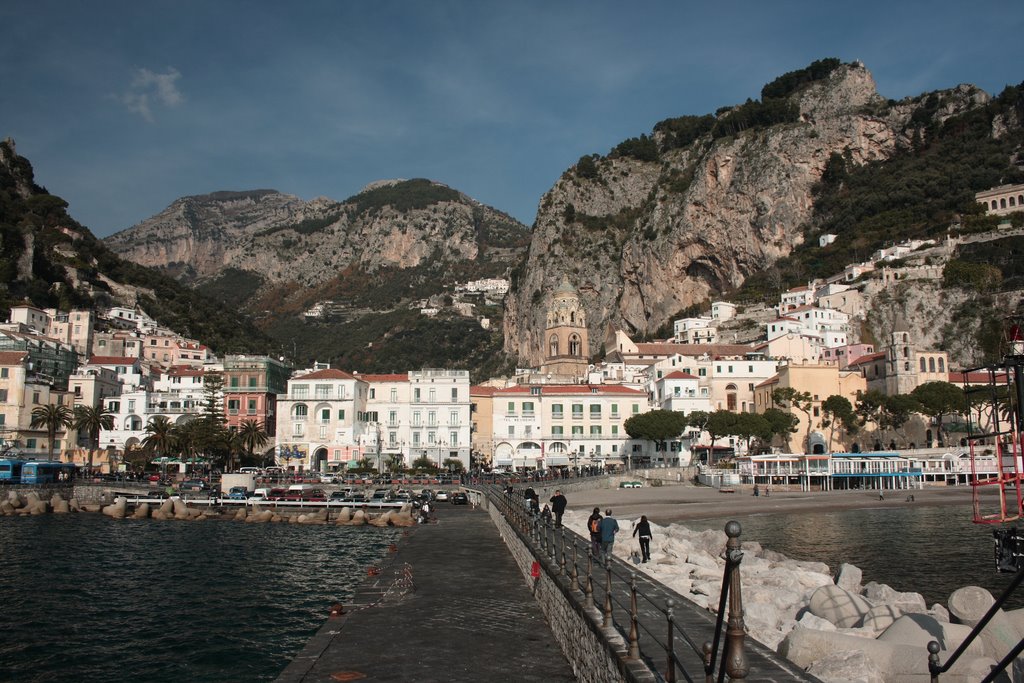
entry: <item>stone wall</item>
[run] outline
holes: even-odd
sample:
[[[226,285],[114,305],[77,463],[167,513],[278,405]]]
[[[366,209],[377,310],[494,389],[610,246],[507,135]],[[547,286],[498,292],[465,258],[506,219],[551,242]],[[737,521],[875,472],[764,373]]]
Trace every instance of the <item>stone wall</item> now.
[[[573,598],[568,585],[557,578],[558,569],[546,557],[536,558],[514,529],[508,524],[495,505],[487,507],[491,517],[519,567],[527,584],[532,586],[535,597],[550,626],[555,637],[574,670],[577,680],[596,683],[629,681],[644,682],[657,680],[655,675],[640,661],[626,659],[627,643],[616,631],[600,627],[602,616],[596,608],[588,607]],[[540,575],[536,580],[530,576],[534,560],[540,562]],[[560,487],[565,493],[567,487]]]

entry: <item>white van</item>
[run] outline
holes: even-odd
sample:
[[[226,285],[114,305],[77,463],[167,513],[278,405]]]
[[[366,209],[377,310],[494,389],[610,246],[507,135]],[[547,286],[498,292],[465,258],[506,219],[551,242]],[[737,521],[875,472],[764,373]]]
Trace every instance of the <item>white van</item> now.
[[[256,467],[243,467],[238,470],[238,472],[243,474],[247,474],[260,475],[260,468]]]

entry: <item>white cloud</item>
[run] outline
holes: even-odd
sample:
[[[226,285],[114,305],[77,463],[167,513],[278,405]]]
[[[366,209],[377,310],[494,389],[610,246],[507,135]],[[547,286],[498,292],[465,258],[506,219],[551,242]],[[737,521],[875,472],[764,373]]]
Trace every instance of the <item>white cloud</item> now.
[[[151,124],[155,120],[153,112],[154,106],[161,105],[167,107],[175,107],[183,102],[184,98],[177,85],[177,81],[181,78],[181,73],[173,67],[168,67],[165,73],[158,73],[145,68],[138,69],[128,91],[120,95],[117,99],[130,111],[138,114]]]

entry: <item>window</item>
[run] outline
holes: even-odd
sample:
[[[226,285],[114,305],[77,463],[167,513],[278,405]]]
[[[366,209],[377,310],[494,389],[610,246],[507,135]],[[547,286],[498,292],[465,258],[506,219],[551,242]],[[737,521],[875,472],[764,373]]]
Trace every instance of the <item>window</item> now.
[[[707,368],[699,368],[698,371],[698,376],[701,377],[706,377],[707,375]]]
[[[369,390],[369,398],[371,399],[375,399],[375,388],[371,387]]]
[[[926,372],[926,360],[923,356],[920,359],[920,372]]]
[[[393,426],[397,426],[397,410],[390,410],[388,416],[388,424]]]
[[[524,417],[533,417],[534,411],[534,402],[523,402],[522,407]]]
[[[251,388],[255,388],[259,385],[257,383],[258,381],[258,377],[256,376],[250,376],[248,380],[248,386]]]
[[[938,360],[938,371],[941,373],[945,372],[945,365],[944,360],[941,356]]]
[[[135,400],[133,399],[128,400],[127,410],[130,414],[135,412]],[[36,394],[36,398],[35,402],[38,402],[38,394]]]
[[[330,420],[330,412],[331,412],[329,408],[323,408],[320,412],[320,423],[328,423]]]
[[[239,385],[239,378],[236,376],[232,376],[230,379],[229,386],[232,388],[237,388]]]
[[[434,426],[437,424],[437,420],[436,411],[432,410],[429,411],[427,416],[428,426]]]
[[[563,404],[552,404],[552,419],[563,419]]]
[[[601,426],[597,425],[592,425],[590,428],[590,437],[600,437],[602,432]]]
[[[252,415],[256,414],[257,410],[257,399],[248,399],[247,404],[247,414]]]
[[[618,425],[612,425],[611,428],[611,435],[614,436],[618,436],[619,434],[619,429]]]
[[[602,410],[600,404],[591,404],[590,407],[590,419],[595,420],[601,419]]]
[[[331,396],[331,385],[316,384],[315,387],[315,399],[329,399]]]
[[[632,404],[632,414],[636,415],[640,413],[640,405],[635,403],[636,404]]]
[[[398,399],[398,392],[397,388],[391,388],[390,393],[390,401],[394,403],[397,403]]]
[[[413,393],[413,402],[415,403],[419,403],[421,399],[421,389],[419,388],[414,388]]]
[[[238,414],[240,402],[238,399],[230,399],[228,402],[228,411],[229,415],[234,415]]]
[[[304,436],[304,424],[300,422],[293,424],[293,436]]]
[[[413,426],[417,426],[417,427],[421,425],[421,415],[420,411],[414,411],[412,417],[412,422]]]
[[[305,384],[299,384],[297,385],[293,385],[293,397],[297,399],[303,399],[308,398],[309,394],[309,386]]]
[[[514,438],[515,434],[515,427],[511,425],[509,426],[508,427],[508,435],[510,438]]]
[[[583,427],[579,425],[573,425],[572,428],[572,437],[583,437]]]
[[[575,421],[583,418],[583,404],[572,404],[572,417]]]
[[[296,404],[293,409],[293,415],[297,418],[302,417],[306,417],[308,414],[308,406],[304,404]]]
[[[338,412],[338,418],[336,418],[340,421],[344,421],[345,419],[345,410],[343,409],[339,409]]]
[[[453,431],[449,433],[449,445],[452,447],[458,447],[458,432]]]
[[[453,410],[449,412],[449,418],[448,425],[459,425],[459,416],[458,411]]]
[[[415,431],[412,435],[412,445],[415,447],[419,447],[421,443],[420,433]]]
[[[36,449],[37,440],[34,438],[27,438],[26,441],[26,448],[32,450]]]
[[[619,413],[619,408],[618,404],[611,404],[611,414],[612,418],[617,418]]]
[[[397,433],[392,431],[393,432],[389,432],[388,440],[389,446],[393,447],[397,445]]]
[[[7,402],[8,398],[8,389],[0,389],[0,402]]]
[[[564,434],[564,428],[561,426],[552,426],[552,437],[562,437]]]
[[[458,389],[456,388],[452,388],[451,391],[451,402],[457,402],[458,400]]]
[[[507,412],[506,410],[507,415],[514,416],[516,413],[515,407],[515,403],[511,401],[507,403]]]
[[[432,403],[435,403],[437,399],[436,398],[436,389],[431,387],[428,391],[428,401]]]

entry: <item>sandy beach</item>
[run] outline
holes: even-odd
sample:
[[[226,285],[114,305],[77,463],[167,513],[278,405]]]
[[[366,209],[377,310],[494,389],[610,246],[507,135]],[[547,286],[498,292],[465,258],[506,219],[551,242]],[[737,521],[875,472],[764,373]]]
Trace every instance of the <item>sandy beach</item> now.
[[[967,486],[927,488],[909,491],[887,491],[884,500],[879,500],[877,491],[858,490],[817,492],[779,491],[773,489],[770,496],[753,496],[750,488],[738,487],[734,493],[723,493],[713,488],[687,485],[629,489],[603,489],[568,493],[569,510],[589,512],[593,507],[610,508],[619,519],[633,519],[645,513],[652,522],[663,525],[681,521],[729,517],[740,519],[745,516],[803,511],[824,511],[918,505],[963,505],[972,503],[971,488]],[[907,495],[914,495],[914,502],[908,502]]]

